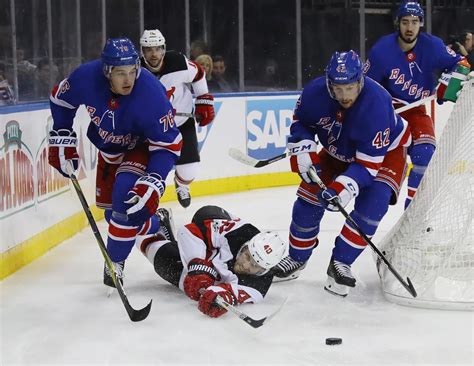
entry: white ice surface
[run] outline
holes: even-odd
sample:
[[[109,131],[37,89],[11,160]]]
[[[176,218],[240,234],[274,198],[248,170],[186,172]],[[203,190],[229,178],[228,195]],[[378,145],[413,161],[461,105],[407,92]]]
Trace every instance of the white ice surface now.
[[[473,312],[429,310],[399,306],[386,301],[381,290],[370,248],[365,251],[353,266],[358,286],[345,298],[336,297],[323,290],[328,262],[335,238],[344,222],[341,213],[327,213],[321,225],[320,244],[298,280],[274,284],[262,304],[240,306],[241,310],[256,318],[263,316],[274,310],[288,297],[288,301],[278,315],[256,331],[230,313],[216,319],[208,318],[199,312],[195,303],[155,274],[151,265],[135,248],[127,261],[125,285],[131,305],[139,309],[153,298],[151,313],[146,320],[136,323],[130,321],[116,292],[108,298],[102,282],[103,259],[89,227],[1,282],[1,304],[0,365],[140,365],[329,365],[341,364],[360,365],[392,365],[425,364],[474,365]],[[206,204],[219,205],[264,229],[278,230],[286,239],[295,192],[295,186],[192,199],[194,203],[186,211],[175,203],[163,204],[172,208],[177,225],[187,223],[198,208]],[[380,238],[400,215],[401,209],[399,205],[390,211],[382,223],[375,239]],[[326,337],[341,337],[344,343],[339,346],[325,346]],[[99,226],[105,238],[106,224],[100,221]]]

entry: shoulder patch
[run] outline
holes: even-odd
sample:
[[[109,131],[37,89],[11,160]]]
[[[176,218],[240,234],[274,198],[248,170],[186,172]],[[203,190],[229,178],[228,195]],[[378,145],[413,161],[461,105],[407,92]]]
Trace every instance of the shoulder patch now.
[[[174,72],[180,71],[187,70],[187,65],[186,58],[182,53],[175,51],[167,51],[165,55],[164,62],[164,68],[160,75],[163,75],[168,74]]]

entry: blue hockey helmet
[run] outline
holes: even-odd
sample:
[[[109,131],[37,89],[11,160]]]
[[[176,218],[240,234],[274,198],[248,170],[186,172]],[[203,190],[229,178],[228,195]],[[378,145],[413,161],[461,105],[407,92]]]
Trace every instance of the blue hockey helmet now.
[[[118,66],[135,65],[137,69],[137,79],[140,72],[140,61],[139,56],[132,42],[127,38],[109,38],[106,42],[102,52],[101,57],[103,65],[104,73],[108,78],[113,67]]]
[[[329,93],[334,99],[334,95],[331,86],[337,84],[350,84],[356,82],[360,82],[360,89],[362,89],[364,80],[363,75],[363,65],[358,55],[355,51],[351,50],[347,52],[335,52],[332,56],[325,70],[326,74],[326,82]]]
[[[396,21],[398,25],[399,23],[401,18],[405,17],[406,16],[412,16],[417,17],[419,18],[421,23],[423,23],[424,17],[424,12],[421,6],[418,2],[414,1],[404,1],[400,6],[397,11],[396,16]]]

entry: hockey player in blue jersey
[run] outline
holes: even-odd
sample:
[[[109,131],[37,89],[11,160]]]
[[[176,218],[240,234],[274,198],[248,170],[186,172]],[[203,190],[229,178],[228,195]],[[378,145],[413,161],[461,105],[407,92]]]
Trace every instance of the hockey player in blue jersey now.
[[[79,106],[84,105],[91,118],[87,133],[88,138],[99,149],[96,182],[96,205],[105,210],[105,217],[109,225],[108,230],[107,249],[114,264],[118,277],[122,280],[124,263],[134,245],[136,237],[154,233],[159,230],[159,220],[155,213],[165,189],[165,179],[179,157],[182,143],[181,135],[175,125],[171,106],[163,86],[152,74],[140,67],[139,57],[131,41],[126,38],[108,39],[101,54],[101,59],[86,63],[78,67],[51,92],[50,105],[54,123],[49,138],[49,163],[67,178],[78,168],[79,159],[76,134],[73,129],[73,120]],[[108,268],[104,265],[104,284],[114,287]]]
[[[366,75],[378,82],[387,89],[394,99],[395,107],[411,103],[434,94],[436,86],[435,73],[440,71],[444,72],[440,80],[441,84],[437,91],[439,103],[443,101],[444,92],[451,76],[451,72],[456,68],[458,63],[462,63],[469,67],[466,60],[444,45],[442,40],[432,35],[420,32],[424,18],[424,12],[420,5],[416,2],[409,1],[401,4],[396,15],[396,23],[398,31],[385,36],[378,40],[370,51],[365,67]],[[413,198],[434,152],[436,145],[434,126],[432,119],[426,112],[426,107],[422,105],[404,112],[400,115],[409,122],[413,140],[412,146],[408,149],[413,167],[408,178],[408,194],[405,204],[406,208]]]
[[[305,88],[296,105],[287,146],[290,153],[291,170],[298,173],[302,179],[293,208],[289,239],[289,255],[273,269],[277,277],[287,278],[304,268],[313,251],[317,247],[321,221],[326,210],[338,210],[333,203],[337,199],[343,207],[355,198],[354,210],[349,214],[367,236],[372,237],[390,204],[395,204],[405,174],[406,160],[406,148],[411,141],[406,121],[395,114],[389,93],[377,83],[363,75],[363,67],[358,55],[354,51],[334,53],[326,69],[326,76],[314,79]],[[351,266],[364,249],[367,244],[354,228],[346,221],[336,241],[327,271],[328,279],[325,289],[337,295],[346,296],[350,287],[354,287],[356,282],[351,272]],[[312,165],[326,186],[327,190],[321,190],[308,173]],[[322,147],[318,153],[315,134]]]

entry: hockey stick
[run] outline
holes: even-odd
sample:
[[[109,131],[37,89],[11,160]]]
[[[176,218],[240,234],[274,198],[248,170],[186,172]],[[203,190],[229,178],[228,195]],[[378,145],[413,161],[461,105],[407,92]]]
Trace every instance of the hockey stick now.
[[[386,264],[388,268],[392,273],[398,280],[402,285],[414,298],[418,296],[412,283],[408,277],[406,282],[400,275],[393,267],[384,255],[372,242],[342,206],[337,198],[334,202],[338,209],[343,215],[351,225],[362,237],[365,241],[374,251],[382,261]],[[308,172],[308,174],[313,182],[317,183],[322,190],[328,189],[319,177],[314,167],[315,166],[311,166]]]
[[[228,153],[232,158],[242,163],[253,167],[258,168],[265,166],[283,159],[290,155],[290,153],[286,152],[269,159],[263,160],[259,160],[251,157],[245,154],[241,151],[235,148],[229,148]]]
[[[193,118],[196,116],[192,113],[181,112],[177,112],[176,111],[175,116],[184,117]]]
[[[389,269],[413,297],[417,296],[416,290],[408,277],[407,278],[408,283],[404,281],[402,277],[397,272],[386,258],[364,233],[361,230],[340,204],[338,201],[336,204],[345,217],[371,247],[381,259],[382,259]],[[288,152],[274,157],[267,160],[258,160],[253,158],[234,148],[229,148],[229,155],[236,160],[250,166],[257,167],[265,166],[279,160],[283,159],[289,155]],[[321,181],[312,167],[309,172],[312,178],[322,189],[326,189],[325,184]]]
[[[222,297],[218,295],[215,301],[218,305],[225,309],[230,311],[252,327],[255,328],[259,328],[276,315],[282,308],[285,303],[286,303],[287,299],[283,302],[277,310],[269,315],[261,319],[256,319],[252,318],[243,312],[239,310],[231,304],[225,301]]]
[[[419,100],[407,105],[403,106],[399,108],[395,109],[395,111],[397,114],[401,113],[405,111],[413,108],[426,103],[433,100],[437,98],[436,94],[430,96]]]
[[[107,266],[112,276],[113,281],[121,299],[129,316],[132,321],[136,322],[144,320],[148,316],[151,309],[152,301],[151,299],[146,307],[138,310],[132,308],[124,291],[122,284],[117,278],[113,263],[108,254],[107,250],[95,221],[79,183],[75,175],[71,173],[70,177],[90,225],[98,244]]]

